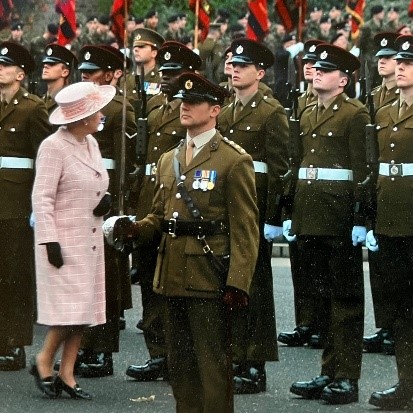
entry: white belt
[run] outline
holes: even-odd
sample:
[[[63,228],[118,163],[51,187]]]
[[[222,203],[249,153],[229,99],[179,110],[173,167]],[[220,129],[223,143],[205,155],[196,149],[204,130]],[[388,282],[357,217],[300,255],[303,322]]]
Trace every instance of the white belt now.
[[[257,173],[268,173],[268,170],[267,163],[258,161],[253,161],[254,167],[254,171]]]
[[[34,165],[33,159],[27,158],[11,157],[7,157],[4,156],[0,157],[0,169],[2,168],[19,169],[33,169],[33,163]]]
[[[103,162],[105,169],[110,170],[114,170],[116,166],[116,161],[114,159],[104,158],[103,157]]]
[[[299,168],[299,174],[298,178],[304,180],[320,180],[343,181],[353,181],[353,171],[348,169],[319,168]]]
[[[145,175],[147,176],[151,176],[156,175],[157,169],[157,165],[154,163],[150,163],[152,164],[146,164],[145,167]]]
[[[386,176],[413,176],[413,163],[390,164],[386,163],[380,163],[379,168],[379,175]]]

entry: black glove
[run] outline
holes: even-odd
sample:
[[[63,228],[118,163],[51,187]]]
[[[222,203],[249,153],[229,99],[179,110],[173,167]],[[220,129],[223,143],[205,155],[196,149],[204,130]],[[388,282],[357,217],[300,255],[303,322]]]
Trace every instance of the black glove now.
[[[112,205],[112,198],[110,193],[106,193],[100,201],[98,205],[94,208],[93,213],[94,216],[100,217],[105,215],[108,214],[111,209]]]
[[[115,248],[119,250],[123,250],[126,244],[130,243],[135,238],[139,235],[139,227],[138,223],[130,220],[129,217],[122,217],[117,219],[113,227],[113,236],[114,244]]]
[[[45,244],[47,252],[48,258],[49,263],[50,263],[57,268],[58,268],[62,267],[64,263],[59,242],[50,242]]]
[[[228,286],[224,291],[223,300],[224,302],[230,310],[238,310],[248,306],[249,300],[247,293],[237,288]]]

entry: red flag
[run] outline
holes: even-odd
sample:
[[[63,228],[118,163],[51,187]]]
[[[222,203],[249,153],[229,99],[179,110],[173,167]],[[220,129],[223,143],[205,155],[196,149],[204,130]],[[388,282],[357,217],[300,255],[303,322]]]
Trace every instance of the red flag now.
[[[204,41],[207,36],[209,31],[210,21],[210,16],[209,18],[210,10],[210,6],[206,0],[199,0],[199,5],[198,24],[200,31],[201,29],[201,34],[199,39],[201,42]],[[197,0],[189,0],[189,9],[196,13],[196,6]]]
[[[269,29],[268,18],[267,0],[248,0],[248,8],[249,12],[246,32],[247,38],[261,42],[263,40]]]
[[[76,21],[75,0],[56,0],[55,5],[55,9],[57,13],[60,13],[60,17],[58,33],[58,44],[64,46],[68,44],[75,38],[76,28]]]
[[[10,22],[11,12],[14,7],[13,1],[11,0],[1,0],[0,3],[0,30],[8,26]]]
[[[359,35],[359,27],[365,23],[363,18],[365,6],[366,5],[365,0],[347,0],[346,8],[346,12],[352,16],[351,33],[352,31],[352,39],[357,39]]]
[[[413,0],[411,0],[410,4],[408,8],[408,15],[411,19],[413,16]]]
[[[291,32],[300,22],[300,27],[304,24],[305,16],[306,15],[307,1],[305,0],[275,0],[275,9],[280,19],[283,26],[284,26],[287,33]],[[301,20],[299,19],[301,15]]]
[[[125,23],[125,8],[127,13],[131,4],[131,0],[114,0],[110,14],[111,22],[112,20],[111,30],[116,37],[117,40],[120,47],[122,47],[124,43]]]

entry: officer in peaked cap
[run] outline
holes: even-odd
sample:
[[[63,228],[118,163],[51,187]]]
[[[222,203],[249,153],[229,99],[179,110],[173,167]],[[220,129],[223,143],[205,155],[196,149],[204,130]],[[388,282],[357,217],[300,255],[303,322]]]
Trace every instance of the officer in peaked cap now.
[[[350,53],[343,49],[333,45],[322,43],[316,47],[315,53],[316,53],[318,58],[314,66],[314,68],[318,69],[325,72],[339,70],[349,76],[356,70],[360,67],[360,63],[359,59]]]
[[[397,50],[397,53],[394,58],[396,60],[412,60],[413,58],[413,36],[411,35],[404,35],[398,37],[395,42],[395,46]]]
[[[375,111],[399,98],[399,90],[396,83],[395,70],[397,61],[393,59],[397,52],[395,42],[400,34],[393,32],[382,32],[375,35],[374,41],[378,49],[376,55],[378,58],[378,73],[382,79],[382,83],[371,91]],[[382,328],[383,322],[387,316],[383,311],[386,307],[385,303],[382,303],[383,295],[381,294],[380,277],[382,266],[379,260],[379,256],[369,251],[369,270],[376,326],[381,329],[375,333],[363,338],[363,345],[365,352],[369,353],[384,352],[389,352],[394,353],[394,340],[392,332],[388,329]]]
[[[67,48],[54,43],[49,45],[45,49],[44,56],[42,62],[50,64],[63,63],[71,70],[75,67],[77,67],[78,62],[76,56]]]
[[[99,70],[110,71],[123,67],[123,61],[118,56],[111,52],[99,46],[95,45],[90,45],[88,46],[84,46],[80,51],[80,56],[79,58],[80,62],[78,68],[81,72],[91,72]]]
[[[302,58],[303,62],[311,61],[316,62],[318,59],[317,55],[315,52],[318,45],[324,43],[320,40],[316,39],[310,39],[304,43],[304,54]]]
[[[13,42],[6,41],[0,44],[0,62],[4,65],[15,66],[19,66],[24,71],[26,75],[30,73],[34,70],[35,64],[34,60],[27,49],[20,45]]]
[[[135,36],[133,44],[133,47],[141,46],[145,45],[149,45],[156,49],[158,49],[161,47],[165,40],[160,34],[153,30],[145,28],[140,28],[135,31]]]
[[[158,52],[158,59],[160,64],[161,82],[162,92],[149,99],[147,116],[148,122],[147,149],[145,163],[145,174],[142,178],[139,190],[137,194],[136,215],[138,219],[142,218],[151,211],[152,201],[154,195],[156,179],[156,166],[161,156],[186,137],[186,129],[180,124],[180,108],[181,100],[175,96],[179,90],[178,78],[182,73],[199,69],[202,63],[201,58],[195,53],[181,43],[170,41],[164,43]],[[164,316],[165,307],[163,297],[153,292],[153,283],[157,253],[157,246],[145,245],[138,248],[132,253],[132,265],[138,275],[141,288],[143,312],[143,329],[145,342],[151,359],[143,364],[132,364],[127,369],[126,374],[138,381],[149,381],[168,377],[167,362],[167,348],[165,334],[166,324]]]
[[[274,64],[274,56],[270,50],[264,45],[255,41],[245,38],[241,38],[233,41],[231,45],[231,51],[233,55],[231,61],[232,64],[245,64],[243,65],[252,64],[256,65],[260,68],[265,70]]]

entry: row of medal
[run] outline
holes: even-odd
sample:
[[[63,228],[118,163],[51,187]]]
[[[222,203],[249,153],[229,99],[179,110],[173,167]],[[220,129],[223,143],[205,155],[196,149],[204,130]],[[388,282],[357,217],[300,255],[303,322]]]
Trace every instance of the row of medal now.
[[[199,189],[204,191],[211,190],[215,187],[215,185],[217,177],[217,171],[215,170],[195,170],[193,183],[192,184],[193,189]]]

